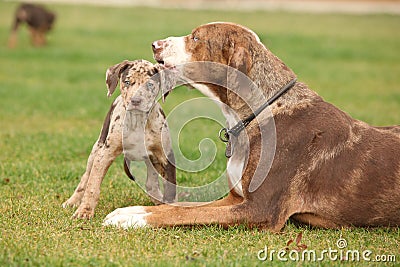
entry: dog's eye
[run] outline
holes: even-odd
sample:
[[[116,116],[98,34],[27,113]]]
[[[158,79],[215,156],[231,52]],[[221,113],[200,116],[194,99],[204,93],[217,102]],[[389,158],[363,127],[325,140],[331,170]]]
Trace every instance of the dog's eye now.
[[[198,37],[194,36],[193,39],[194,42],[196,42],[200,39]]]
[[[125,86],[130,86],[131,84],[132,83],[128,80],[125,80],[124,82]]]
[[[154,87],[154,83],[150,82],[148,82],[147,85],[147,89],[152,90],[150,91],[154,91],[155,85]]]

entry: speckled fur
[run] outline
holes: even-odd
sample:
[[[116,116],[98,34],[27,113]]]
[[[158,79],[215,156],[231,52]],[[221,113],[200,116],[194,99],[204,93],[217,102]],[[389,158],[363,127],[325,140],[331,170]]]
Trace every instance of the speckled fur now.
[[[86,170],[73,195],[64,203],[62,207],[75,206],[79,207],[72,217],[79,218],[92,218],[100,196],[100,185],[110,166],[118,155],[124,152],[125,156],[125,162],[128,166],[130,160],[139,160],[145,162],[148,170],[146,189],[155,204],[175,201],[176,188],[175,187],[176,181],[174,161],[174,157],[169,140],[169,132],[164,113],[159,103],[155,101],[155,96],[148,93],[146,85],[154,74],[158,72],[158,66],[144,60],[125,61],[108,68],[106,75],[106,81],[108,88],[108,97],[114,92],[119,80],[121,93],[113,103],[106,117],[99,137],[93,148],[89,157]],[[142,101],[148,110],[136,112],[140,122],[136,128],[129,124],[125,118],[135,112],[136,107],[131,107],[131,99],[139,94],[143,97]],[[146,139],[146,147],[134,147],[138,145],[131,140],[125,140],[123,145],[124,136],[129,138],[129,134],[133,136],[141,136]],[[161,192],[158,180],[158,173],[164,178],[164,196]],[[164,146],[164,151],[161,147],[161,133],[167,142]],[[161,84],[156,83],[157,87],[152,89],[156,90]]]

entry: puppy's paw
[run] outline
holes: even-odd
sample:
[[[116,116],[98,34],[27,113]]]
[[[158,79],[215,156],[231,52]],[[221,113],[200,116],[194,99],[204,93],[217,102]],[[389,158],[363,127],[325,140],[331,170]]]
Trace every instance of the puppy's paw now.
[[[80,206],[82,198],[83,198],[83,194],[80,194],[75,192],[71,197],[62,204],[62,207],[65,208],[71,207],[75,207],[75,208]]]
[[[69,199],[62,204],[62,207],[65,208],[73,207],[75,208],[79,206],[80,205],[80,201],[75,201],[70,199],[72,198]]]
[[[94,215],[94,209],[87,205],[80,205],[78,209],[75,212],[72,217],[75,219],[91,219]]]
[[[119,208],[107,215],[103,223],[103,226],[113,226],[125,229],[132,228],[142,228],[148,226],[146,219],[152,212],[146,212],[145,207],[141,206],[131,206],[133,207]]]

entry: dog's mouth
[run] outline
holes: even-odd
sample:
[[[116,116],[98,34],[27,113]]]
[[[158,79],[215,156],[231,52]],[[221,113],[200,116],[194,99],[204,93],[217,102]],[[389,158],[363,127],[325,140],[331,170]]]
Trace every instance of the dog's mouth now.
[[[164,68],[169,69],[174,69],[175,67],[175,65],[168,62],[163,58],[160,56],[155,54],[154,57],[155,61],[159,64],[163,66]]]
[[[176,68],[176,66],[174,64],[168,63],[163,60],[157,60],[158,63],[163,66],[167,69],[171,70],[175,70]]]
[[[152,109],[147,109],[146,107],[131,105],[129,105],[125,108],[126,112],[132,112],[130,113],[139,115],[142,114],[146,114],[150,113],[150,110]]]
[[[158,53],[154,52],[153,54],[153,58],[155,59],[158,64],[165,65],[165,61],[164,58],[159,54],[161,53]]]

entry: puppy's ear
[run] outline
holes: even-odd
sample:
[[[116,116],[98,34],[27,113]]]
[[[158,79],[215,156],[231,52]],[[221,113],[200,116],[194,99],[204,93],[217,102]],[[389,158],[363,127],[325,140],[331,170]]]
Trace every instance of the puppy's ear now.
[[[228,63],[229,67],[227,75],[227,87],[228,91],[227,94],[228,102],[231,106],[235,108],[239,108],[243,102],[244,97],[251,93],[251,86],[249,83],[250,79],[247,76],[252,66],[252,61],[249,52],[243,47],[235,47],[232,45],[230,49],[230,57]]]
[[[108,91],[107,96],[110,97],[113,93],[114,92],[119,80],[121,73],[129,66],[130,62],[131,61],[125,60],[124,61],[108,68],[106,72],[106,83]]]

